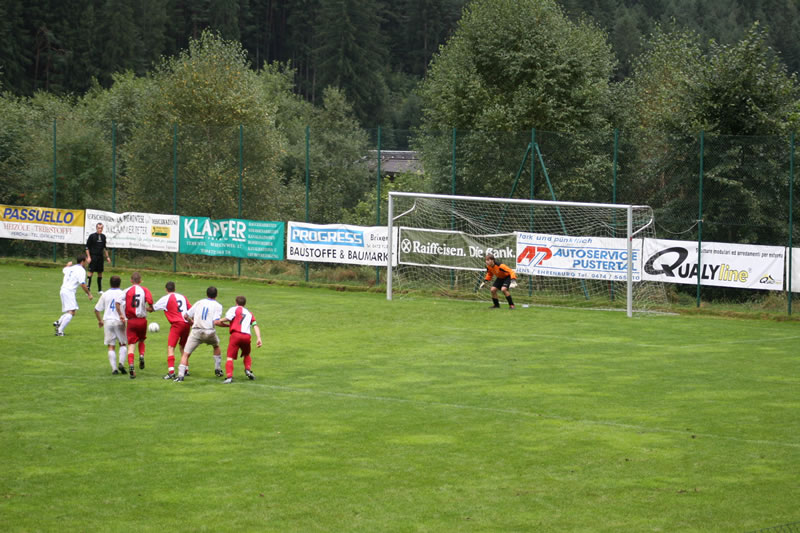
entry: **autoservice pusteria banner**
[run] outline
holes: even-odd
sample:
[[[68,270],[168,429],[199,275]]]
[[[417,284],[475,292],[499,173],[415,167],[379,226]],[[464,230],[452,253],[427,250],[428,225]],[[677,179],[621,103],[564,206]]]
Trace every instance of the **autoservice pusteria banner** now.
[[[87,236],[95,232],[97,223],[103,223],[108,248],[128,248],[167,252],[179,252],[179,216],[133,212],[119,213],[86,209],[85,232]]]
[[[519,232],[517,236],[516,250],[517,254],[517,274],[522,274],[583,279],[593,279],[613,281],[627,281],[628,259],[627,239],[623,238],[567,236]],[[632,244],[632,281],[641,281],[641,240],[635,240]]]
[[[84,243],[84,210],[75,210],[40,207],[0,205],[0,238],[28,240],[75,244]]]

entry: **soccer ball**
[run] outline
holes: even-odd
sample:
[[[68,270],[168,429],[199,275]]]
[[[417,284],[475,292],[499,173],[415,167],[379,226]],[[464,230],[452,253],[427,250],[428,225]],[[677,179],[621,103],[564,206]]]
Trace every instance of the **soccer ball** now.
[[[159,332],[160,328],[159,324],[155,322],[153,322],[149,324],[148,329],[150,332],[155,333]]]

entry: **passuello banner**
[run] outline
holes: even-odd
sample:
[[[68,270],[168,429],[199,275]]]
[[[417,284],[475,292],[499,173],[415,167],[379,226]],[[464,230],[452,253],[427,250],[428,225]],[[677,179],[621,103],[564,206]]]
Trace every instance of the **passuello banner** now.
[[[397,255],[400,264],[480,271],[485,270],[485,254],[492,253],[498,262],[515,269],[516,248],[515,235],[511,233],[484,235],[472,235],[465,232],[399,227]]]
[[[14,239],[76,244],[84,243],[84,210],[75,210],[41,207],[0,205],[0,237]]]
[[[176,215],[169,215],[133,212],[118,213],[96,210],[86,210],[85,225],[85,232],[87,236],[95,232],[97,223],[104,223],[104,233],[107,237],[107,247],[121,249],[141,249],[154,251],[173,252],[179,252],[179,225],[180,217]]]
[[[289,221],[286,248],[286,258],[295,261],[352,264],[374,266],[388,266],[388,228],[384,226],[358,226],[338,224],[322,225],[308,223]],[[397,264],[395,255],[393,265]]]
[[[746,289],[783,290],[785,247],[709,242],[703,242],[700,256],[698,261],[698,242],[654,239],[645,239],[643,259],[643,280],[696,285],[699,275],[701,285],[741,288]]]
[[[180,253],[268,260],[284,260],[284,237],[285,227],[283,222],[260,221],[238,219],[222,219],[216,220],[205,217],[190,217],[182,216],[181,220]]]
[[[519,232],[516,241],[516,274],[583,279],[592,279],[614,281],[626,281],[628,273],[628,259],[627,238],[569,236]],[[631,254],[632,260],[632,281],[641,281],[641,272],[642,242],[638,239],[633,241]]]

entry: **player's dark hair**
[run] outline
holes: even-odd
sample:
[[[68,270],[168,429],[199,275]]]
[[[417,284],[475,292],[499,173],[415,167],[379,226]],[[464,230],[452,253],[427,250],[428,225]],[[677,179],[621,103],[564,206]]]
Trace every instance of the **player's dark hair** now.
[[[237,296],[235,302],[236,300],[236,304],[240,306],[244,306],[246,303],[246,297],[244,296]]]
[[[207,289],[206,293],[208,298],[216,298],[218,293],[217,288],[213,286],[209,286]]]
[[[131,274],[131,282],[135,284],[141,283],[142,277],[141,279],[141,275],[139,272],[135,272]]]
[[[113,288],[119,288],[121,285],[121,280],[120,276],[114,275],[110,277],[110,287]]]
[[[165,288],[167,291],[168,292],[174,292],[175,290],[175,283],[172,281],[168,281],[165,286]]]
[[[76,264],[79,264],[85,262],[87,259],[85,255],[79,255],[77,256],[76,257]]]
[[[497,261],[494,255],[490,253],[487,253],[486,256],[487,259],[491,259],[496,265],[497,263]]]

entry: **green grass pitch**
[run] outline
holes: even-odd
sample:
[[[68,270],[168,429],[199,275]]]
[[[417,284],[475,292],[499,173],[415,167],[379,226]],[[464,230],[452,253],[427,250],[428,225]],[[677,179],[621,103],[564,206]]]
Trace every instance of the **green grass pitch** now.
[[[254,351],[255,382],[244,379],[241,360],[237,362],[232,386],[214,377],[210,347],[202,346],[191,358],[192,376],[181,384],[161,380],[166,368],[166,323],[162,312],[153,315],[163,331],[148,338],[146,367],[135,380],[110,374],[102,338],[87,298],[78,291],[80,310],[62,338],[54,337],[51,324],[60,314],[61,270],[1,264],[0,280],[0,531],[279,531],[443,532],[472,531],[748,531],[800,520],[800,332],[797,323],[690,316],[625,317],[625,313],[545,308],[489,311],[485,304],[423,299],[387,301],[384,295],[269,285],[252,281],[214,280],[144,273],[144,284],[159,298],[169,278],[193,301],[200,299],[209,283],[218,286],[226,310],[243,293],[262,328],[265,346]]]

